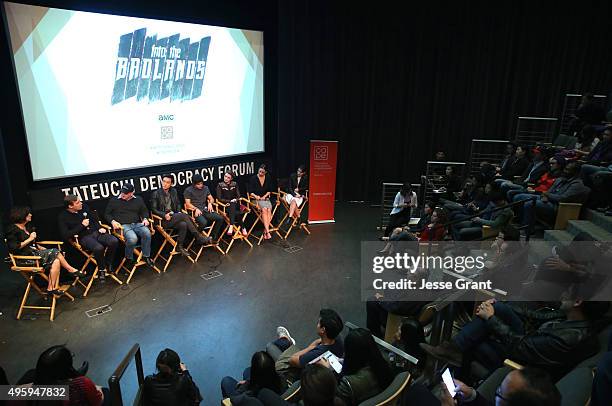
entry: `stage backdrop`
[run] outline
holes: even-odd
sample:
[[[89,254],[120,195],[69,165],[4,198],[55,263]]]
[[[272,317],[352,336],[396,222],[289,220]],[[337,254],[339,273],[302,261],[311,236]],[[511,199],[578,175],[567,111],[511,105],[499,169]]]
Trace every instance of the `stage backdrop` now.
[[[311,140],[310,145],[310,165],[309,188],[309,223],[317,223],[334,222],[334,207],[336,183],[336,174],[338,141],[329,141]]]

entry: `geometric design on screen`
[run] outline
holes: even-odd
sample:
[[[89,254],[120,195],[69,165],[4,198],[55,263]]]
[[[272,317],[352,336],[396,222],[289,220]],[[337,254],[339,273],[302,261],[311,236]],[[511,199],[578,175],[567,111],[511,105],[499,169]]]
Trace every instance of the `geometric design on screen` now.
[[[146,36],[146,28],[142,28],[120,36],[118,46],[117,59],[115,65],[115,78],[111,102],[112,106],[135,96],[138,102],[146,99],[149,103],[168,99],[172,101],[184,101],[199,98],[203,92],[203,85],[208,53],[211,40],[210,35],[192,43],[190,38],[180,38],[180,33],[158,39],[157,34]]]

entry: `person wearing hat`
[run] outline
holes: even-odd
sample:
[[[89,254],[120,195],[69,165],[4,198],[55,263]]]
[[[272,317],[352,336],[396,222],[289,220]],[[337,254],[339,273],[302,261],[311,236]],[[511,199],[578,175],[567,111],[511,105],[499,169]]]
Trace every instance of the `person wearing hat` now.
[[[152,267],[154,263],[150,257],[151,251],[151,235],[148,218],[149,212],[142,198],[134,195],[135,188],[133,184],[129,183],[123,183],[118,198],[111,198],[106,208],[105,217],[115,230],[123,228],[123,234],[125,238],[125,257],[128,262],[133,262],[133,251],[139,239],[143,256],[147,264]]]
[[[185,206],[188,210],[193,210],[195,219],[202,228],[207,226],[209,221],[215,223],[211,236],[215,241],[219,236],[221,228],[224,224],[223,217],[213,210],[213,205],[214,199],[211,194],[209,188],[204,184],[203,177],[199,174],[195,174],[192,179],[192,186],[187,187],[184,192]]]

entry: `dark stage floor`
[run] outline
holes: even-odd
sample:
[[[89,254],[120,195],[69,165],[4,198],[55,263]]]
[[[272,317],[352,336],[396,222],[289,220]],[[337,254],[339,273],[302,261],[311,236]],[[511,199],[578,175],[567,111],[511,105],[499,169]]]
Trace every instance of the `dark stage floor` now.
[[[308,345],[315,337],[315,328],[319,307],[335,308],[344,319],[360,325],[365,325],[365,305],[360,302],[359,281],[360,241],[377,237],[375,229],[381,210],[362,204],[338,203],[336,210],[336,224],[311,225],[312,236],[295,230],[289,239],[290,244],[304,249],[291,254],[284,251],[275,239],[251,250],[240,242],[221,262],[217,269],[224,275],[209,281],[199,277],[220,261],[220,256],[209,250],[197,264],[193,265],[178,257],[167,273],[160,275],[143,268],[134,277],[127,291],[110,281],[104,286],[94,285],[87,298],[77,298],[75,302],[61,301],[54,322],[48,321],[48,314],[26,313],[19,322],[14,318],[24,286],[22,277],[3,268],[0,276],[0,363],[6,371],[10,382],[15,382],[26,369],[34,367],[39,354],[51,345],[65,343],[75,354],[76,367],[86,358],[90,364],[89,375],[97,384],[107,386],[106,381],[117,365],[134,343],[141,344],[145,374],[153,373],[157,353],[166,347],[176,350],[181,356],[201,390],[205,405],[218,405],[221,398],[219,383],[224,375],[240,376],[244,367],[248,366],[252,353],[265,347],[266,342],[275,338],[275,329],[279,324],[287,327],[300,345]],[[122,381],[124,400],[131,402],[135,390],[136,376],[133,366]],[[110,303],[117,296],[111,312],[89,319],[84,311]]]

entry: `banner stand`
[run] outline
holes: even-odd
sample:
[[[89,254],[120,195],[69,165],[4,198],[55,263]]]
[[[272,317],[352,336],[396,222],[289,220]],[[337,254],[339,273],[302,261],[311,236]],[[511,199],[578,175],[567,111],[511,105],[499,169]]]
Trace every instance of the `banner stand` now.
[[[310,163],[309,186],[309,209],[308,224],[335,223],[334,215],[335,201],[336,175],[338,141],[310,140]]]

